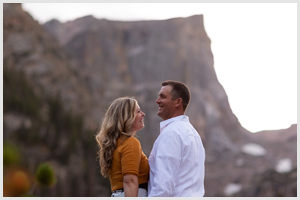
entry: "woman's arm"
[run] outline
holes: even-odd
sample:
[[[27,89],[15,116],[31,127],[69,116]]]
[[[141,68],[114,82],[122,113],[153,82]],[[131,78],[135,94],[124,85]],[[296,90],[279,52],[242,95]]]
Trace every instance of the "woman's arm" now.
[[[124,175],[123,180],[123,185],[124,189],[125,197],[137,197],[138,195],[138,177],[135,175],[130,174],[128,175]]]

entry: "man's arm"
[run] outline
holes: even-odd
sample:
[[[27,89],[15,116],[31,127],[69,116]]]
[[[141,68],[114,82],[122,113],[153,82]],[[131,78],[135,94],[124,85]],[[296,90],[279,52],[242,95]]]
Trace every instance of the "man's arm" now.
[[[155,159],[154,163],[156,171],[153,174],[153,181],[151,184],[151,190],[147,196],[159,196],[164,197],[173,196],[178,178],[179,168],[180,170],[181,156],[181,146],[180,137],[176,133],[172,132],[167,132],[159,137],[162,137],[157,145],[157,150]]]

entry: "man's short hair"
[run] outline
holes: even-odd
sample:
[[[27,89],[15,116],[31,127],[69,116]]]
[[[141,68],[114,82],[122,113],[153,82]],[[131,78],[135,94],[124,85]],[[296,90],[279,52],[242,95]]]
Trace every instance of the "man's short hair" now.
[[[169,85],[172,86],[171,95],[172,95],[172,99],[174,100],[178,98],[181,98],[182,100],[183,108],[184,112],[187,108],[189,104],[191,98],[191,94],[190,91],[187,86],[183,83],[178,81],[168,80],[161,83],[162,87],[163,86]]]

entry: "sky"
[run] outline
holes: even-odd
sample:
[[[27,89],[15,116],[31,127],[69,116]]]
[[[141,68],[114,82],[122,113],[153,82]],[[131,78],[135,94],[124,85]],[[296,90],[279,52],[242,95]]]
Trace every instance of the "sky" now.
[[[203,14],[205,29],[211,41],[211,47],[214,58],[214,66],[219,82],[223,86],[228,97],[231,108],[243,127],[252,132],[267,130],[285,129],[297,123],[297,3],[291,3],[58,3],[23,3],[23,9],[31,14],[33,18],[41,23],[54,19],[64,22],[88,15],[101,19],[129,21],[146,20],[163,20],[178,17],[186,17]]]

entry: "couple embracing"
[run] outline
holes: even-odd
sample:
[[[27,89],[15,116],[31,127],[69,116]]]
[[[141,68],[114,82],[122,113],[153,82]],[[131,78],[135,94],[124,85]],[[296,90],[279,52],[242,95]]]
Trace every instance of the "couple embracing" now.
[[[105,177],[109,177],[111,185],[112,197],[136,196],[143,197],[200,197],[204,196],[204,171],[205,151],[200,137],[198,133],[190,123],[188,117],[185,113],[190,101],[191,95],[187,86],[180,81],[163,81],[156,102],[159,106],[157,114],[163,120],[160,124],[160,133],[155,142],[151,152],[149,158],[143,153],[139,140],[135,136],[136,132],[140,130],[144,127],[144,123],[143,119],[145,115],[134,98],[124,97],[114,100],[108,109],[103,119],[99,133],[95,136],[99,146],[99,161],[101,169],[101,174]]]

